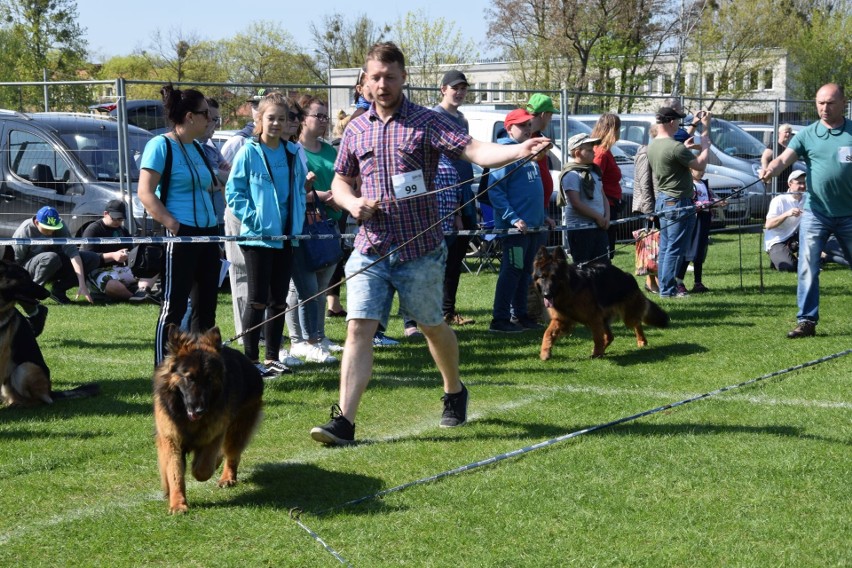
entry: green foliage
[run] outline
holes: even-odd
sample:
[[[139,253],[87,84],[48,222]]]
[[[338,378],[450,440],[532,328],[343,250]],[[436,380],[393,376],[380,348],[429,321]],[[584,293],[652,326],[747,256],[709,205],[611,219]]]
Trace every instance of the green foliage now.
[[[821,86],[832,81],[845,86],[848,92],[852,85],[850,81],[852,74],[852,13],[848,8],[835,13],[824,10],[815,10],[806,24],[799,27],[790,37],[789,47],[791,59],[795,64],[790,74],[791,96],[803,99],[811,99]]]
[[[713,292],[663,303],[673,319],[671,328],[648,330],[649,346],[641,350],[620,322],[613,325],[615,340],[604,359],[589,360],[592,345],[588,331],[581,327],[557,344],[552,361],[538,360],[539,333],[498,336],[487,331],[496,277],[493,273],[462,275],[457,308],[478,323],[458,329],[462,376],[471,391],[470,424],[457,429],[440,429],[440,378],[423,342],[375,350],[375,371],[356,420],[359,445],[344,449],[323,449],[308,437],[309,428],[326,420],[328,408],[338,397],[338,369],[307,364],[292,375],[266,383],[264,420],[242,459],[239,485],[227,490],[187,477],[188,515],[170,518],[159,488],[151,404],[152,345],[157,306],[53,306],[40,342],[59,389],[98,380],[102,396],[33,409],[0,409],[0,508],[0,566],[332,566],[338,562],[291,518],[291,508],[301,510],[301,521],[355,566],[516,566],[848,566],[852,561],[846,536],[850,533],[849,441],[852,437],[848,381],[852,358],[848,356],[577,438],[353,506],[338,508],[343,503],[461,466],[849,349],[848,269],[828,264],[821,274],[821,318],[816,338],[790,341],[783,334],[795,324],[795,274],[759,273],[760,235],[713,234],[703,281]],[[226,337],[233,333],[230,296],[222,294],[217,316]],[[617,249],[616,265],[629,270],[634,262],[629,247]],[[344,323],[327,319],[328,336],[343,340]],[[388,335],[402,336],[401,318],[392,317]]]
[[[392,28],[387,25],[377,25],[367,14],[362,14],[349,21],[340,13],[336,12],[330,15],[322,16],[320,25],[312,22],[310,26],[313,42],[317,52],[319,64],[336,68],[359,68],[363,66],[370,47],[376,43],[383,41]]]

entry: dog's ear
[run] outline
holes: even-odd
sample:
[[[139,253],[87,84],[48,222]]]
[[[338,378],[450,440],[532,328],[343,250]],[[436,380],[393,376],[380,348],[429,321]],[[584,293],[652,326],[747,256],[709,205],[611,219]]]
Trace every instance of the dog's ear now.
[[[554,251],[553,256],[555,259],[565,261],[567,262],[567,258],[564,250],[561,246],[557,246]]]
[[[205,340],[211,344],[217,351],[221,351],[222,347],[222,339],[220,329],[216,326],[207,331],[204,335]]]
[[[538,250],[535,257],[535,260],[546,258],[548,254],[547,248],[545,245],[541,245]]]
[[[174,324],[169,324],[167,327],[167,334],[168,338],[166,348],[169,353],[175,354],[183,343],[184,335],[179,326]]]

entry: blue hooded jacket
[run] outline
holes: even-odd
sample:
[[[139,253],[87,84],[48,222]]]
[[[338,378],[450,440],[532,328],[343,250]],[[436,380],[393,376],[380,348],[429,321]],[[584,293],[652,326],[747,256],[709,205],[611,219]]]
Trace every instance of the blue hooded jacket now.
[[[275,178],[275,184],[267,166],[261,145],[256,139],[250,139],[239,151],[234,160],[226,187],[226,198],[228,206],[241,223],[240,236],[283,236],[289,218],[290,222],[290,235],[298,235],[302,233],[306,210],[305,178],[307,173],[303,162],[298,153],[299,147],[291,142],[282,142],[295,174],[282,179]],[[247,241],[239,244],[246,246],[258,246],[283,249],[283,241]],[[290,179],[294,179],[294,186],[290,187]],[[293,241],[293,245],[298,245],[298,241]]]
[[[490,182],[496,184],[487,192],[494,210],[495,229],[511,229],[516,221],[523,219],[529,228],[543,226],[545,220],[544,201],[544,191],[539,168],[535,161],[530,160],[522,166],[521,170],[517,171],[519,167],[517,163],[490,172]],[[517,143],[511,138],[507,136],[499,138],[498,143],[507,145]]]

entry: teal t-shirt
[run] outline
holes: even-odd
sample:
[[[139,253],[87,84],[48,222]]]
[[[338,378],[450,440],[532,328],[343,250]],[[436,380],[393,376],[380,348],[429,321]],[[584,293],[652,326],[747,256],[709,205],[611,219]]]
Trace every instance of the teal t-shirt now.
[[[320,151],[315,153],[302,146],[308,163],[308,170],[314,173],[316,177],[313,184],[313,188],[319,191],[329,191],[334,177],[334,165],[337,155],[337,151],[330,144],[321,141]],[[325,207],[326,214],[332,219],[336,221],[342,216],[343,212],[335,210],[329,207]]]
[[[211,194],[208,190],[212,183],[212,176],[200,152],[191,144],[181,144],[164,136],[156,136],[146,144],[140,163],[140,168],[152,170],[162,175],[165,168],[166,144],[171,144],[172,152],[171,178],[169,185],[166,207],[175,219],[182,225],[204,228],[217,226],[217,218]],[[159,198],[160,192],[159,185],[156,192]]]
[[[808,165],[807,186],[807,197],[804,207],[805,211],[812,211],[829,217],[845,217],[852,216],[852,121],[845,119],[842,128],[829,129],[820,121],[810,125],[796,134],[787,145]]]
[[[671,138],[664,137],[654,139],[648,147],[647,156],[653,175],[657,182],[656,191],[673,198],[693,198],[694,187],[689,165],[695,158],[691,151],[686,148],[683,144]]]

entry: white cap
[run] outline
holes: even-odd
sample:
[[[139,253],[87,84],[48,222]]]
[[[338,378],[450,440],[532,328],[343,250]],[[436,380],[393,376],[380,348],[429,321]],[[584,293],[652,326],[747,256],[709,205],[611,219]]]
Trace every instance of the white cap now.
[[[788,176],[787,181],[788,184],[794,180],[807,175],[805,171],[797,169],[798,170],[795,170]]]

